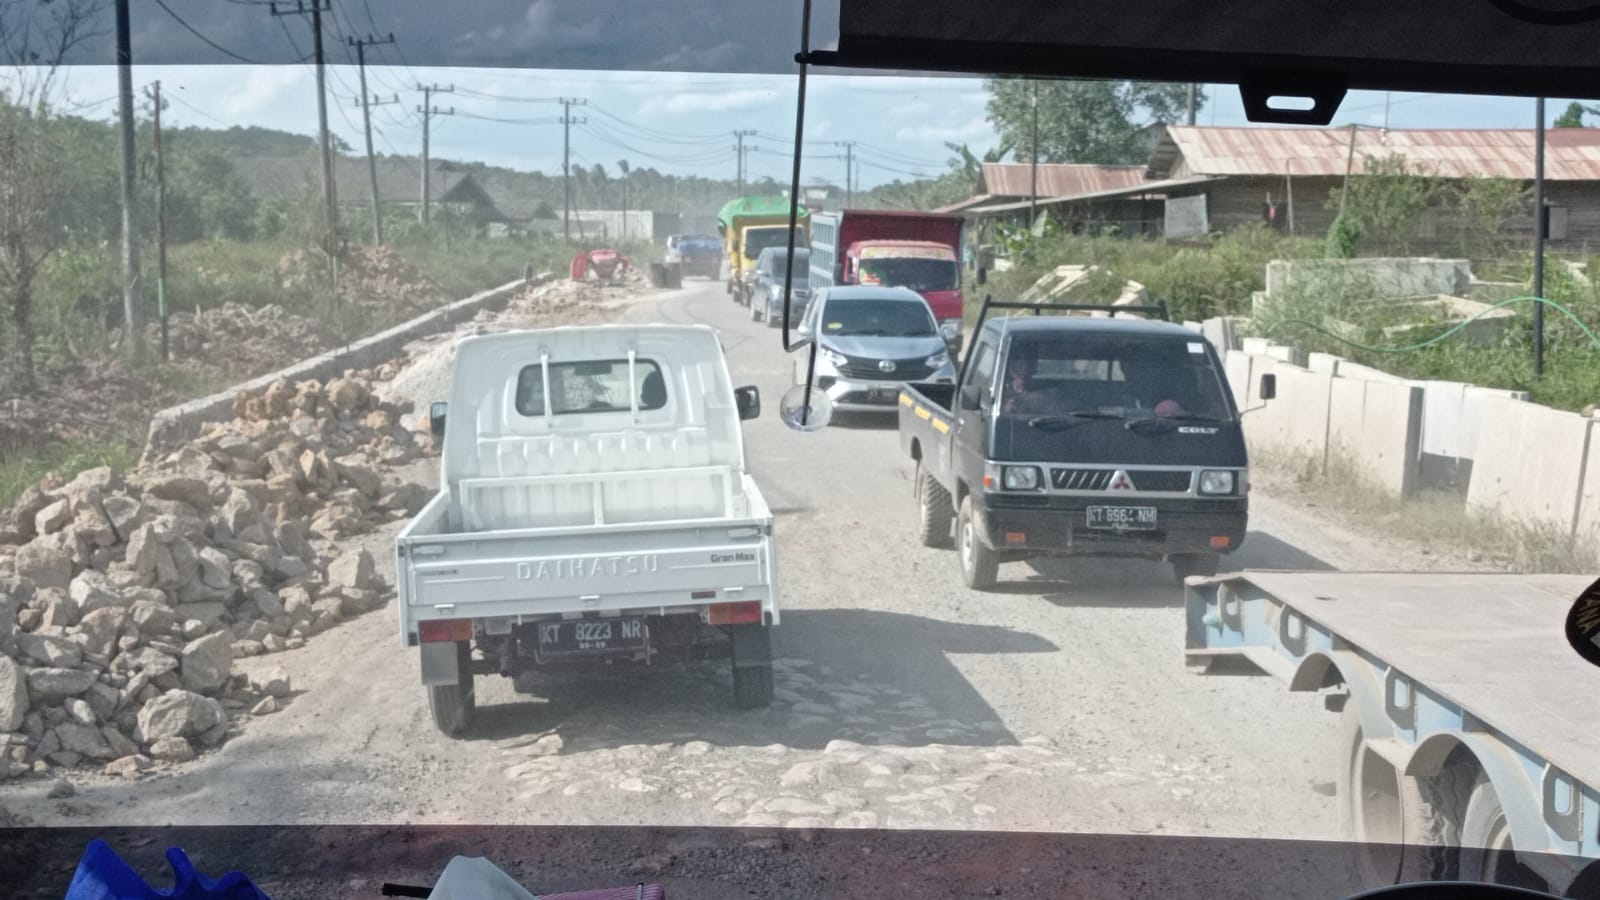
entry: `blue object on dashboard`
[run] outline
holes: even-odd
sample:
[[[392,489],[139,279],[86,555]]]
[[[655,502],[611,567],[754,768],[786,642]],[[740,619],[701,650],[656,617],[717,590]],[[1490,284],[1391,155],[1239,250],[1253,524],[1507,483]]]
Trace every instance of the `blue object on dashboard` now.
[[[198,873],[184,852],[176,847],[168,849],[166,856],[173,870],[174,884],[170,890],[157,890],[149,885],[102,840],[96,839],[88,845],[65,896],[65,900],[271,900],[246,877],[238,871],[227,873],[214,881]]]

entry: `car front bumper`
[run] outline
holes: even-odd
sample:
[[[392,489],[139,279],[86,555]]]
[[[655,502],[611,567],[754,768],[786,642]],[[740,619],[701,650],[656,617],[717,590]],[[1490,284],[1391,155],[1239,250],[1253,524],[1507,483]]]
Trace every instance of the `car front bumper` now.
[[[1241,497],[1144,499],[1136,496],[1048,496],[1033,494],[988,493],[980,506],[979,534],[985,544],[996,550],[1061,555],[1086,555],[1158,558],[1174,554],[1205,553],[1227,554],[1236,550],[1244,543],[1248,525],[1248,499]],[[1088,508],[1092,506],[1153,507],[1156,511],[1156,526],[1150,530],[1113,530],[1088,527]]]

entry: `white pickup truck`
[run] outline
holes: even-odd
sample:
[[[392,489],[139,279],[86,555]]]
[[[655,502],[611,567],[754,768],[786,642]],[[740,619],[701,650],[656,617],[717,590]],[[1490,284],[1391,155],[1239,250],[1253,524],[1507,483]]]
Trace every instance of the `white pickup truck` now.
[[[754,387],[733,388],[716,331],[704,326],[612,325],[515,332],[465,338],[459,344],[448,404],[435,402],[430,411],[432,429],[442,439],[441,490],[396,539],[401,640],[420,649],[422,677],[436,724],[445,734],[460,735],[470,727],[475,707],[474,675],[494,673],[512,676],[549,667],[651,665],[731,651],[735,700],[742,709],[766,706],[772,695],[769,630],[779,622],[770,509],[746,469],[740,421],[760,414],[759,394]]]

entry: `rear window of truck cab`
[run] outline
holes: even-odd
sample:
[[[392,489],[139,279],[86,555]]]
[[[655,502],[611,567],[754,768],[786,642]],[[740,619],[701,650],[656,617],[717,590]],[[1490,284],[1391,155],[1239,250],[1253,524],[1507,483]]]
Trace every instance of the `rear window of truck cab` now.
[[[552,415],[633,411],[635,399],[640,412],[662,409],[667,403],[666,382],[659,365],[652,360],[636,359],[631,366],[627,359],[562,362],[548,363],[548,386],[545,378],[546,366],[540,362],[525,366],[518,375],[515,403],[518,414],[535,418],[545,415],[547,395]]]

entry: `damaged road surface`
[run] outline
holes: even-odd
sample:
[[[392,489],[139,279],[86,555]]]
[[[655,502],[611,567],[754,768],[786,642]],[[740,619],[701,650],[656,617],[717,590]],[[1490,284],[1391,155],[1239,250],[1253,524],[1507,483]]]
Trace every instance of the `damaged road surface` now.
[[[953,554],[915,544],[910,466],[899,455],[892,421],[845,423],[808,436],[786,430],[772,414],[745,424],[749,466],[774,511],[785,615],[773,635],[775,702],[764,710],[735,709],[725,661],[689,662],[599,681],[481,679],[475,727],[461,740],[436,733],[419,681],[417,658],[395,636],[392,603],[393,539],[411,505],[436,489],[438,462],[399,438],[442,391],[451,348],[436,340],[371,386],[380,400],[328,384],[315,394],[333,416],[296,416],[298,392],[243,401],[244,430],[186,454],[216,474],[193,474],[176,460],[167,485],[143,487],[141,552],[107,568],[114,589],[173,591],[226,578],[245,599],[182,598],[185,605],[214,603],[215,623],[177,611],[150,638],[131,614],[91,648],[72,636],[86,615],[73,554],[106,548],[62,543],[27,564],[54,602],[16,604],[67,635],[11,665],[61,694],[8,733],[24,770],[0,785],[0,803],[16,821],[50,825],[406,823],[952,828],[1330,838],[1336,833],[1333,762],[1324,751],[1337,725],[1315,695],[1282,697],[1265,679],[1197,679],[1186,673],[1175,643],[1182,631],[1182,593],[1162,564],[1118,560],[1010,565],[1004,591],[977,594],[959,586]],[[719,329],[734,380],[780,397],[791,373],[772,332],[729,302],[716,283],[693,283],[681,291],[586,300],[576,319],[531,318],[526,304],[462,332],[595,318],[709,324]],[[1257,492],[1250,538],[1232,562],[1242,567],[1378,566],[1395,562]],[[146,669],[165,669],[133,693],[92,671],[86,681],[116,688],[73,689],[90,651],[117,673],[115,647],[128,638]],[[272,506],[315,497],[282,521],[306,521],[310,553],[251,557],[248,542],[281,525]],[[174,703],[175,732],[201,753],[192,762],[159,761],[139,719],[153,703]],[[79,694],[104,695],[90,705],[99,741],[107,720],[126,738],[124,763],[108,774],[96,739],[73,725]],[[35,773],[28,727],[85,742]],[[295,454],[229,452],[268,433],[324,441]],[[1255,728],[1239,729],[1233,712],[1270,693]],[[204,519],[171,514],[189,491],[210,505]],[[49,796],[62,775],[76,789],[70,798]],[[231,517],[232,544],[216,538],[217,522]],[[73,502],[42,523],[80,516]]]

